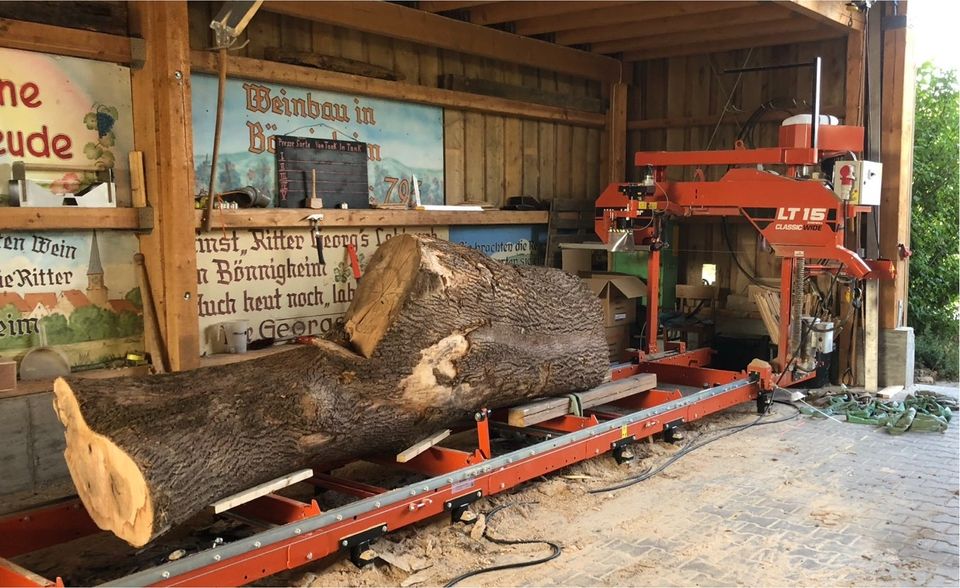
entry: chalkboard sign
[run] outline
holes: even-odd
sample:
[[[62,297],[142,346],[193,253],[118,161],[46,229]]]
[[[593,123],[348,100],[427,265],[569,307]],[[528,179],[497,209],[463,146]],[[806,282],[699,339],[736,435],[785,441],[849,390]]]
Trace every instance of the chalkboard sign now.
[[[278,186],[276,207],[307,208],[311,198],[321,198],[324,208],[334,208],[345,202],[350,209],[371,207],[367,173],[368,151],[366,143],[358,142],[288,136],[276,136],[276,163]]]

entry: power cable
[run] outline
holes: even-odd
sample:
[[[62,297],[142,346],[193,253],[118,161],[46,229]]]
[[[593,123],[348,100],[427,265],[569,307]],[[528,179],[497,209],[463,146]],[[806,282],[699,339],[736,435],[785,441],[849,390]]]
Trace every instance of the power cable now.
[[[481,568],[466,572],[454,578],[445,584],[445,588],[451,587],[468,578],[490,572],[534,566],[553,560],[561,555],[562,549],[557,543],[547,540],[523,539],[505,539],[489,535],[489,526],[484,529],[482,536],[493,543],[501,545],[522,545],[541,544],[549,546],[552,551],[550,555],[532,560],[503,564]],[[524,505],[534,505],[539,503],[535,501],[529,502],[517,502],[501,505],[487,512],[485,516],[488,523],[496,513],[508,508]]]
[[[587,490],[591,494],[598,494],[622,489],[647,480],[663,471],[686,455],[713,442],[756,426],[771,425],[795,419],[801,414],[799,409],[791,403],[783,401],[773,400],[779,404],[784,404],[796,410],[794,414],[774,420],[761,422],[766,414],[758,416],[756,420],[744,425],[737,425],[716,430],[702,436],[684,447],[679,451],[661,464],[644,471],[638,475],[627,478],[609,487]],[[705,435],[713,434],[714,436],[701,440]]]

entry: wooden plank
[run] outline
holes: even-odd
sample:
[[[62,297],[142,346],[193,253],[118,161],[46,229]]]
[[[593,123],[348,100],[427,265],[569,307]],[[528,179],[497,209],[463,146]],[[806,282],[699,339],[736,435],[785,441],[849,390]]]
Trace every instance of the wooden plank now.
[[[131,230],[140,228],[139,212],[132,208],[38,208],[5,207],[0,214],[0,230],[15,231],[91,230]]]
[[[451,433],[451,429],[445,429],[426,438],[418,442],[401,452],[397,454],[396,459],[397,463],[405,463],[429,449],[448,437]]]
[[[186,2],[131,3],[131,32],[145,39],[146,53],[145,67],[131,70],[134,125],[135,149],[144,153],[148,199],[157,212],[156,227],[152,233],[141,238],[141,251],[146,257],[148,273],[171,369],[177,371],[197,367],[199,358],[199,325],[196,291],[195,215],[194,200],[193,137],[191,127],[190,50],[189,46]]]
[[[718,23],[723,23],[723,27],[749,26],[773,20],[781,19],[790,14],[782,6],[774,4],[751,7],[736,6],[731,7],[721,4],[718,10],[706,11],[680,18],[672,16],[645,21],[642,25],[643,34],[654,34],[658,36],[716,28]],[[602,53],[598,48],[600,43],[637,38],[641,30],[635,22],[620,21],[615,24],[596,27],[581,28],[556,33],[554,42],[563,45],[592,44],[591,50]]]
[[[564,125],[557,125],[556,136],[556,167],[555,192],[556,198],[571,198],[572,174],[579,171],[571,166],[572,160],[572,140],[571,127]]]
[[[789,9],[808,18],[827,25],[839,31],[846,33],[852,30],[863,32],[865,28],[865,19],[863,14],[849,6],[847,2],[832,0],[789,0],[782,4]]]
[[[582,96],[573,96],[568,93],[557,93],[549,92],[516,84],[507,84],[452,74],[445,74],[441,80],[440,87],[450,90],[503,98],[518,101],[572,109],[585,112],[602,113],[606,111],[606,105],[603,100]]]
[[[470,22],[479,25],[487,25],[504,23],[518,20],[545,17],[584,11],[590,9],[608,8],[625,5],[630,2],[618,1],[569,1],[559,2],[525,1],[511,1],[495,2],[472,8],[468,11]]]
[[[446,204],[458,204],[464,202],[465,192],[465,167],[464,150],[465,140],[464,113],[456,110],[444,109],[444,170],[445,174],[444,187]]]
[[[591,45],[591,51],[598,53],[607,54],[680,46],[693,43],[714,43],[751,38],[756,33],[749,28],[721,28],[705,25],[703,29],[684,32],[663,34],[658,33],[643,36],[600,43]],[[775,17],[763,23],[761,29],[764,35],[791,33],[801,31],[822,30],[822,26],[798,16],[788,14],[784,16]]]
[[[420,63],[417,48],[409,42],[397,40],[393,40],[393,68],[397,72],[406,80],[410,83],[418,83],[420,79]],[[429,47],[424,49],[435,51]]]
[[[139,151],[131,151],[128,155],[129,168],[130,172],[130,181],[132,204],[133,208],[142,208],[147,206],[146,187],[144,176],[144,166],[143,153]]]
[[[686,1],[682,2],[633,2],[617,8],[594,8],[580,12],[556,16],[521,20],[515,23],[515,33],[522,35],[533,35],[577,29],[619,24],[629,22],[635,23],[635,27],[641,31],[641,26],[636,23],[667,17],[677,17],[684,18],[700,12],[755,5],[755,2],[697,1]]]
[[[214,514],[219,514],[226,511],[271,493],[305,480],[313,476],[313,470],[308,468],[265,482],[247,490],[237,493],[211,504]]]
[[[899,256],[899,243],[910,248],[911,202],[915,108],[915,69],[913,57],[913,31],[908,27],[886,29],[883,33],[883,60],[881,114],[881,160],[883,164],[883,177],[879,218],[881,240],[880,258],[895,260],[896,280],[880,282],[880,329],[892,329],[905,324],[908,312],[909,263]],[[901,3],[899,15],[906,15],[908,3]],[[893,5],[884,5],[888,17],[893,14]]]
[[[538,131],[539,137],[539,161],[538,166],[540,177],[539,186],[541,199],[553,200],[556,195],[556,125],[549,123],[540,123]]]
[[[395,4],[383,2],[302,2],[279,0],[263,4],[262,10],[327,23],[350,29],[409,41],[421,44],[499,60],[568,73],[592,79],[612,81],[619,77],[620,66],[616,60],[561,46],[451,19]]]
[[[540,178],[539,163],[539,123],[531,120],[523,120],[521,124],[522,128],[522,143],[523,147],[522,160],[522,168],[523,172],[522,185],[523,195],[540,198],[539,182]]]
[[[546,224],[548,215],[547,211],[507,211],[491,210],[480,212],[450,211],[386,210],[375,209],[356,210],[324,209],[323,226],[352,227],[414,226],[483,225]],[[294,209],[273,208],[261,209],[214,210],[211,225],[218,230],[224,228],[295,227],[309,228],[306,217],[311,211],[307,209]],[[200,227],[201,211],[196,211],[196,226]]]
[[[632,131],[691,127],[702,126],[714,127],[722,115],[718,113],[697,116],[688,116],[653,118],[637,120],[628,120],[627,129]],[[744,112],[738,113],[727,113],[723,118],[721,125],[740,125],[746,122],[752,112],[750,105],[759,104],[745,99],[743,104],[748,105]],[[780,121],[790,115],[779,111],[766,113],[758,119],[763,122]],[[821,107],[821,112],[838,116],[843,116],[845,109],[844,105],[834,105],[828,104]],[[793,113],[809,113],[809,107],[798,107],[789,110]]]
[[[626,62],[684,56],[688,55],[716,53],[747,48],[755,48],[793,44],[837,38],[840,34],[831,29],[814,29],[774,34],[761,34],[722,41],[699,41],[678,45],[669,45],[660,47],[624,52],[621,58]]]
[[[484,115],[469,112],[465,114],[464,167],[465,184],[464,197],[464,203],[476,203],[485,201],[485,160],[486,156],[485,143],[485,134]]]
[[[589,156],[587,147],[588,137],[587,129],[580,127],[573,127],[571,139],[571,181],[570,194],[573,199],[587,199],[598,196],[587,191],[587,182],[588,176],[586,167],[595,165],[589,161]]]
[[[581,407],[585,409],[607,403],[646,391],[656,387],[656,374],[639,374],[635,376],[606,383],[592,389],[579,393]],[[525,427],[569,414],[571,400],[567,397],[543,399],[508,409],[508,424],[517,427]]]
[[[608,153],[607,157],[608,167],[607,176],[610,182],[621,182],[625,180],[626,168],[626,133],[628,92],[627,85],[623,83],[616,83],[611,85],[610,96],[610,105],[607,116],[606,130],[608,137]]]
[[[228,60],[228,76],[333,91],[343,92],[458,109],[472,112],[493,113],[501,115],[560,122],[591,127],[603,126],[604,115],[595,113],[586,113],[569,109],[526,103],[494,97],[484,96],[427,87],[414,84],[369,78],[337,72],[322,71],[312,68],[242,57],[230,56]],[[193,70],[208,73],[216,73],[216,56],[208,52],[194,51],[191,55]]]
[[[504,190],[506,198],[523,195],[523,158],[524,154],[522,128],[522,120],[515,118],[507,118],[504,122],[504,156],[503,160],[504,166]]]
[[[416,2],[418,9],[433,13],[453,11],[461,10],[490,3],[489,1],[452,0],[451,0],[429,0]]]
[[[84,30],[54,26],[4,18],[0,18],[0,47],[25,50],[125,64],[131,63],[131,39],[127,37]]]
[[[485,174],[484,196],[483,201],[499,207],[504,204],[505,194],[505,151],[504,118],[487,114],[484,121],[485,129],[484,160]]]

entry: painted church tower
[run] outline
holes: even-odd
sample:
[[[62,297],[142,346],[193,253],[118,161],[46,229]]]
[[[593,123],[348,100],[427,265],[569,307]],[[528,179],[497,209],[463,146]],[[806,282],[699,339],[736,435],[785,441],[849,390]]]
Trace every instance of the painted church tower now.
[[[91,250],[89,264],[87,273],[88,283],[86,291],[86,295],[92,304],[104,307],[108,305],[108,290],[104,282],[104,271],[102,266],[98,244],[97,234],[94,230],[91,246]]]

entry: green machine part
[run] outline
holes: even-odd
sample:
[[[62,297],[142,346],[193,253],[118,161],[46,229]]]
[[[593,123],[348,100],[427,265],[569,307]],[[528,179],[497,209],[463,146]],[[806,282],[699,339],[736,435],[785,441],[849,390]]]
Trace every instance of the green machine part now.
[[[661,265],[660,272],[660,305],[661,311],[674,309],[675,305],[678,270],[678,257],[675,252],[678,248],[678,241],[679,231],[677,226],[665,224],[664,232],[671,237],[667,242],[671,245],[660,250]],[[647,276],[649,251],[645,250],[612,253],[611,272],[636,276],[646,282]]]

